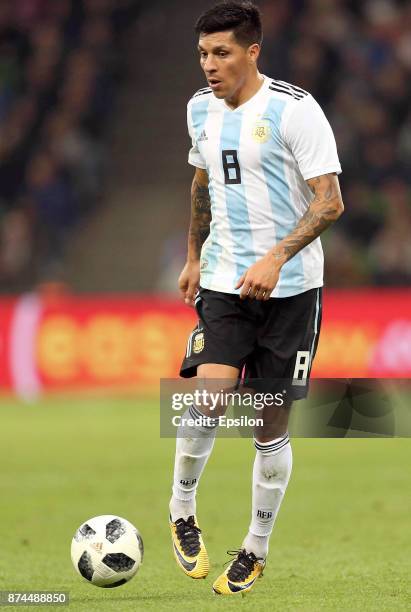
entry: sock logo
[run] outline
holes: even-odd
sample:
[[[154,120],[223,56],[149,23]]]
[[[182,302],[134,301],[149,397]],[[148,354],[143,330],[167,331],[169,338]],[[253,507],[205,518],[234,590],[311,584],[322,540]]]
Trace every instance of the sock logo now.
[[[273,513],[269,511],[257,510],[257,518],[266,519],[271,519],[273,515]]]
[[[180,480],[180,484],[184,486],[190,486],[194,485],[197,481],[197,479],[195,478],[191,479],[189,479],[183,480],[185,479]]]

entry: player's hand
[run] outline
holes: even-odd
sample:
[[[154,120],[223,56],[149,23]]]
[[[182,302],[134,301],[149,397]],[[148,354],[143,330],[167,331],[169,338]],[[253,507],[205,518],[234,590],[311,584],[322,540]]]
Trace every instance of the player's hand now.
[[[267,301],[270,297],[278,281],[281,267],[275,261],[271,253],[265,256],[250,267],[242,276],[234,289],[239,289],[241,286],[240,299],[247,299],[245,298]]]
[[[194,307],[194,298],[199,288],[200,276],[200,263],[199,259],[194,261],[187,261],[178,279],[178,285],[182,298],[187,306],[188,305]]]

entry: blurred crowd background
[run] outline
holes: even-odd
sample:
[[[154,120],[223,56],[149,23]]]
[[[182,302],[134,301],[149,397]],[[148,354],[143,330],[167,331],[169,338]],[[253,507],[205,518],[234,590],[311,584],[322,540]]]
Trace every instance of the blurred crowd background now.
[[[95,214],[103,193],[105,172],[110,153],[106,145],[106,129],[114,110],[116,90],[124,78],[124,50],[121,45],[121,35],[139,11],[134,0],[0,0],[0,284],[3,291],[26,289],[43,280],[62,277],[67,234],[74,232],[86,215]]]
[[[261,5],[265,16],[264,68],[271,75],[282,75],[281,79],[297,84],[310,91],[323,107],[335,133],[343,172],[341,179],[346,212],[325,240],[327,256],[328,284],[336,286],[364,285],[402,285],[411,283],[411,2],[388,0],[349,1],[337,0],[286,1],[265,2]]]
[[[199,87],[203,87],[192,30],[188,30],[198,13],[214,2],[187,3],[154,1],[157,12],[146,20],[147,5],[132,0],[0,0],[0,291],[4,293],[26,290],[43,281],[64,278],[68,238],[83,231],[83,220],[99,216],[106,206],[115,207],[115,201],[105,202],[105,185],[111,169],[113,152],[109,140],[110,127],[119,120],[116,102],[119,92],[127,92],[130,64],[141,60],[132,56],[125,33],[138,22],[136,35],[148,43],[141,48],[143,62],[149,72],[152,60],[165,78],[177,65],[170,59],[181,38],[186,38],[192,50],[189,56],[185,50],[175,71],[178,93],[188,99],[193,92],[184,81],[185,59],[192,70]],[[311,92],[324,109],[334,129],[343,170],[340,180],[347,211],[325,238],[327,286],[409,285],[411,280],[411,3],[398,0],[374,0],[359,2],[344,0],[272,0],[257,3],[263,11],[265,32],[261,68],[269,76],[292,82]],[[151,288],[175,288],[176,274],[184,258],[189,195],[176,212],[172,232],[159,235],[154,227],[144,227],[145,234],[153,232],[151,257],[156,258],[157,274],[151,281]],[[179,99],[177,128],[180,135],[178,164],[185,164],[188,144],[184,122],[185,110]],[[163,35],[174,26],[162,14],[162,9],[177,13],[192,10],[182,26],[177,18],[174,23],[175,34]],[[129,204],[137,218],[140,205],[142,218],[147,207],[137,195]],[[134,290],[150,288],[150,280],[140,286],[138,277],[134,278]],[[155,49],[163,36],[169,46]],[[142,79],[140,89],[149,88],[149,81]],[[163,174],[154,180],[167,182],[167,176]],[[167,156],[174,156],[171,142]],[[157,40],[150,48],[150,35]],[[156,124],[151,124],[150,133],[155,133]],[[156,157],[167,153],[155,150]]]

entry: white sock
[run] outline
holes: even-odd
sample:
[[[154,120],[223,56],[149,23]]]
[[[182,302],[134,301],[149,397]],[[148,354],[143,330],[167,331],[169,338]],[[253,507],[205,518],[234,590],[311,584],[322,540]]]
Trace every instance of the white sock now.
[[[200,477],[211,453],[214,444],[217,424],[216,419],[210,419],[207,424],[191,426],[181,424],[177,431],[176,450],[174,471],[173,494],[170,503],[170,514],[173,522],[180,518],[186,519],[196,513],[196,492]],[[193,406],[187,410],[181,419],[194,419],[199,420],[204,418],[199,410]]]
[[[248,552],[252,552],[258,557],[265,559],[268,553],[269,539],[273,529],[274,523],[287,487],[292,467],[292,453],[288,433],[284,436],[266,443],[254,442],[257,450],[254,464],[253,473],[252,502],[252,517],[248,533],[242,545]]]

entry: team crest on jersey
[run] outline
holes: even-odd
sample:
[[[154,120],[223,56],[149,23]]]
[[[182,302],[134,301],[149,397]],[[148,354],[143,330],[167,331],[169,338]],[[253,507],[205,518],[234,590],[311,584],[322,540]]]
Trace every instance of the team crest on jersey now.
[[[195,335],[193,341],[193,352],[197,354],[201,352],[204,348],[205,341],[204,340],[204,334],[205,333],[201,332]]]
[[[252,135],[253,139],[258,143],[262,144],[267,142],[271,135],[271,129],[268,121],[262,120],[258,120],[255,124],[253,128]]]

